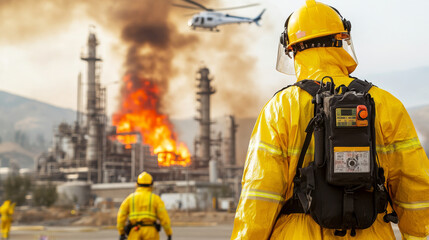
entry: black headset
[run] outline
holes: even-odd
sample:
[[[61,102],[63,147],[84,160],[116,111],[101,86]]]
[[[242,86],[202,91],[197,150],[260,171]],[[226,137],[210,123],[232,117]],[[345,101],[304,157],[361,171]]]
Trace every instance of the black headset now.
[[[280,42],[285,49],[288,55],[291,50],[288,50],[287,47],[289,45],[288,30],[288,24],[291,16],[294,13],[290,14],[285,23],[284,30],[281,34],[280,41]],[[330,7],[339,15],[341,19],[345,30],[350,34],[351,28],[351,22],[343,17],[337,9],[331,6],[328,7]]]

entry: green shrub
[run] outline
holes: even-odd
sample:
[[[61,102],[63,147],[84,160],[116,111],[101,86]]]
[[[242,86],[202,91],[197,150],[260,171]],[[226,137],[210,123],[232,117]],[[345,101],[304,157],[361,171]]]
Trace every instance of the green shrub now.
[[[45,206],[49,207],[53,205],[56,201],[58,199],[58,195],[56,190],[56,186],[54,185],[50,182],[47,183],[49,184],[40,185],[34,188],[33,193],[33,200],[35,205],[38,206]]]
[[[25,200],[26,195],[30,192],[31,186],[31,179],[28,177],[22,177],[18,175],[10,175],[3,183],[4,195],[3,200],[10,200],[15,203],[19,206],[24,204],[26,199]]]

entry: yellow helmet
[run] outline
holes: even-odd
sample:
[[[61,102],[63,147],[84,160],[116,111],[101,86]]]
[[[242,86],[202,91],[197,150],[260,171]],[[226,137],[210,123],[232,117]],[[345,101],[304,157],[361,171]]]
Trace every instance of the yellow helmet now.
[[[140,186],[148,186],[152,185],[153,181],[153,179],[151,175],[145,171],[143,172],[138,176],[137,183]]]
[[[281,35],[277,61],[277,70],[287,74],[295,74],[293,63],[293,59],[296,53],[310,48],[325,47],[332,47],[343,48],[353,58],[354,62],[351,73],[357,65],[357,60],[354,52],[354,48],[352,43],[350,34],[351,28],[351,23],[340,14],[338,10],[328,5],[312,0],[306,0],[306,4],[290,15],[285,22],[284,30]]]
[[[343,35],[339,35],[340,38],[345,38],[349,37],[351,26],[350,21],[344,19],[341,15],[335,8],[313,0],[306,0],[306,4],[289,16],[285,23],[285,29],[281,37],[280,41],[287,51],[292,51],[294,45],[301,42],[325,36],[337,34],[345,34]]]

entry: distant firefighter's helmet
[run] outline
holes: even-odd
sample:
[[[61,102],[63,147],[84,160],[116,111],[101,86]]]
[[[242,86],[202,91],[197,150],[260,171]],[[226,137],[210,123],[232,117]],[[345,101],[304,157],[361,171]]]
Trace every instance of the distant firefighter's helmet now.
[[[153,183],[153,178],[150,174],[145,171],[143,172],[138,176],[137,183],[140,186],[151,186]]]

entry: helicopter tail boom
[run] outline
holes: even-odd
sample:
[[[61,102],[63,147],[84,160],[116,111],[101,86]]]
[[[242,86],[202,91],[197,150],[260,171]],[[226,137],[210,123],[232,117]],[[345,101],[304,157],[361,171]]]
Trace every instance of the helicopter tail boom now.
[[[262,16],[264,13],[266,9],[263,9],[259,15],[253,19],[253,21],[256,25],[260,26],[259,21],[261,20]]]

